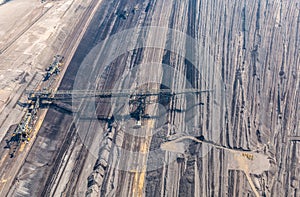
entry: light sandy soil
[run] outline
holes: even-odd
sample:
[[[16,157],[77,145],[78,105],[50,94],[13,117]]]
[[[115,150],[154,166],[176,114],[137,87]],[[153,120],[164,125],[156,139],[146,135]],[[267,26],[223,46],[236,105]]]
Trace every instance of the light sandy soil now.
[[[135,27],[134,33],[111,44],[105,54],[111,56],[122,47],[121,41],[126,40],[135,46],[140,35],[146,44],[155,48],[147,47],[126,54],[118,58],[110,65],[97,60],[89,62],[85,68],[92,71],[87,74],[87,86],[92,88],[96,79],[99,83],[99,89],[112,89],[117,78],[123,77],[122,73],[131,71],[132,80],[122,81],[122,87],[133,88],[151,84],[146,79],[155,75],[159,84],[164,78],[173,79],[171,88],[183,88],[185,84],[181,76],[157,75],[162,71],[152,66],[146,69],[139,65],[149,62],[167,63],[180,71],[188,71],[186,78],[199,89],[207,89],[201,78],[205,78],[210,87],[219,87],[215,70],[219,69],[226,89],[221,101],[217,100],[218,96],[197,95],[197,101],[203,102],[203,106],[197,106],[195,116],[190,125],[191,113],[179,110],[187,108],[186,96],[176,96],[176,101],[165,104],[170,110],[163,118],[151,120],[145,119],[142,123],[146,137],[138,137],[139,131],[121,125],[119,120],[113,123],[104,119],[105,126],[99,125],[99,120],[88,113],[89,105],[80,103],[79,108],[88,110],[82,112],[87,118],[75,118],[68,114],[55,108],[50,108],[35,142],[25,160],[24,164],[6,173],[7,177],[16,177],[17,181],[9,188],[9,183],[3,194],[10,192],[11,196],[76,196],[83,196],[86,192],[91,196],[248,196],[299,196],[300,148],[298,141],[290,141],[288,136],[299,136],[299,68],[300,62],[299,55],[300,1],[281,0],[260,1],[188,0],[104,0],[101,5],[66,74],[60,88],[70,88],[79,67],[90,48],[105,38],[125,29]],[[71,1],[61,1],[53,3],[45,4],[48,11],[42,18],[44,22],[38,21],[0,55],[7,73],[3,73],[2,89],[8,92],[3,101],[8,103],[10,94],[22,86],[18,81],[25,77],[27,71],[31,77],[34,71],[41,71],[47,64],[58,49],[67,31],[58,19]],[[201,46],[194,49],[196,54],[212,55],[213,60],[201,59],[194,68],[188,65],[183,56],[174,53],[180,51],[187,54],[192,49],[182,38],[170,42],[168,31],[140,31],[140,27],[148,25],[173,28],[192,36]],[[182,142],[165,147],[172,150],[159,153],[162,143],[171,138],[174,133],[195,136],[203,135],[214,147],[192,141]],[[110,118],[115,111],[100,99],[97,108],[97,116]],[[131,8],[137,4],[140,6],[140,11],[130,15],[126,20],[116,16],[117,11]],[[156,108],[149,104],[144,111],[151,114]],[[151,127],[164,124],[159,132],[155,133]],[[107,75],[99,76],[104,65],[107,69]],[[135,154],[119,154],[119,149],[129,151]],[[87,153],[92,150],[96,152],[96,156]],[[127,125],[133,125],[136,121],[130,120]],[[121,115],[129,114],[125,108]],[[96,74],[97,78],[90,77],[90,73]],[[92,148],[86,149],[86,144],[91,144]],[[162,162],[159,167],[155,166],[156,162]],[[1,179],[0,190],[3,182],[8,180]],[[165,49],[170,46],[172,53]],[[192,75],[197,69],[201,72]],[[201,65],[212,65],[205,68]],[[140,68],[133,72],[136,67]]]
[[[0,138],[3,142],[10,138],[10,134],[5,132],[10,130],[11,126],[20,122],[25,109],[17,105],[18,101],[26,101],[26,95],[21,93],[26,89],[36,89],[36,87],[44,87],[52,82],[51,88],[55,89],[56,85],[60,83],[60,76],[63,76],[67,66],[64,66],[58,76],[53,76],[54,80],[49,80],[46,82],[41,83],[45,69],[52,61],[53,55],[58,54],[65,56],[64,64],[67,65],[73,56],[73,53],[80,41],[86,27],[89,23],[87,19],[94,15],[90,12],[96,3],[101,1],[83,0],[68,0],[66,1],[58,1],[41,4],[41,3],[30,12],[25,7],[24,14],[27,10],[29,15],[16,15],[16,21],[21,21],[19,26],[10,27],[9,23],[5,23],[5,17],[3,17],[3,23],[7,24],[7,30],[10,34],[10,36],[0,38],[2,39],[3,43],[0,47],[0,57],[4,60],[0,62],[0,76],[3,80],[0,82],[2,103],[0,103]],[[24,159],[34,141],[38,131],[43,121],[43,115],[47,110],[40,110],[40,115],[35,128],[32,132],[32,136],[31,141],[27,144],[21,144],[19,151],[19,155],[12,160],[7,156],[8,150],[6,149],[2,152],[0,158],[1,171],[0,190],[0,195],[6,194],[10,188],[16,174],[17,170],[10,171],[9,169],[19,169],[23,164]],[[6,14],[14,9],[19,8],[17,2],[14,4],[6,4],[2,6],[10,5]],[[22,190],[23,194],[28,191]],[[38,164],[36,160],[33,164]],[[48,146],[44,147],[49,150]]]
[[[14,0],[0,6],[0,27],[1,25],[0,34],[0,39],[1,47],[6,43],[6,39],[10,37],[15,31],[19,31],[20,29],[15,27],[19,27],[24,25],[24,23],[28,23],[28,18],[33,15],[32,14],[34,10],[40,8],[38,7],[44,6],[37,0]]]
[[[18,123],[21,117],[22,112],[22,108],[13,109],[18,99],[21,95],[24,89],[33,81],[40,80],[45,68],[52,62],[53,55],[57,54],[66,38],[71,31],[82,13],[90,1],[76,0],[58,1],[45,3],[41,3],[37,0],[17,0],[6,3],[0,6],[0,59],[1,57],[0,66],[0,120],[1,130],[6,131],[12,123]],[[0,132],[0,138],[1,140],[6,132]],[[11,116],[16,115],[13,117],[7,117],[9,113]],[[10,102],[12,106],[7,107]],[[10,110],[15,110],[12,114]]]

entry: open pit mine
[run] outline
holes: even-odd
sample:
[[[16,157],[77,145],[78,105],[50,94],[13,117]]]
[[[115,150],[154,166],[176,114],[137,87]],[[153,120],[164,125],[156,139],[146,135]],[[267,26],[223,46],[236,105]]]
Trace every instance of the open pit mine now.
[[[160,197],[192,196],[199,197],[251,197],[300,197],[300,0],[54,0],[0,0],[0,197],[44,197],[48,196],[101,197],[107,196]]]

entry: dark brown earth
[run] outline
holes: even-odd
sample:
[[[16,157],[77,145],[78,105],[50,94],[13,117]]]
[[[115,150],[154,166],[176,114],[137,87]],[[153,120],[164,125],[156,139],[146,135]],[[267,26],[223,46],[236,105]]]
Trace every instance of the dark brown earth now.
[[[83,196],[87,194],[91,196],[256,196],[300,196],[300,148],[299,141],[290,141],[288,136],[299,136],[299,113],[300,25],[300,0],[258,0],[254,1],[238,0],[233,1],[213,0],[198,1],[152,0],[141,1],[135,0],[103,0],[73,58],[59,88],[63,90],[71,90],[79,69],[85,58],[92,48],[106,39],[124,30],[146,26],[157,26],[178,30],[196,40],[200,45],[185,45],[185,42],[171,42],[171,49],[146,47],[133,50],[119,56],[108,65],[90,62],[90,76],[83,76],[82,88],[111,90],[124,73],[144,63],[163,63],[183,73],[193,88],[202,89],[214,86],[219,78],[223,83],[224,93],[221,97],[215,97],[211,94],[196,95],[194,99],[201,104],[196,107],[192,127],[187,123],[191,116],[188,111],[174,110],[181,107],[187,109],[190,104],[185,104],[186,95],[177,98],[179,103],[152,98],[169,110],[159,119],[143,119],[143,130],[148,136],[138,136],[138,130],[122,128],[120,118],[114,109],[117,105],[108,98],[96,98],[96,115],[87,113],[88,103],[76,103],[80,116],[68,109],[70,101],[60,101],[51,106],[35,142],[17,176],[9,196]],[[187,148],[185,154],[176,154],[165,151],[150,155],[156,150],[174,133],[193,136],[203,135],[204,139],[229,149],[247,151],[256,151],[269,157],[273,167],[258,175],[246,170],[232,169],[232,163],[238,163],[240,158],[232,157],[223,149],[212,148],[207,154],[202,144],[190,141],[185,141]],[[149,66],[147,70],[137,70],[131,84],[125,81],[121,84],[127,88],[145,87],[143,81],[147,76],[159,75],[161,80],[168,77],[162,70],[152,70]],[[152,38],[167,46],[169,37],[165,32],[154,33],[149,30],[150,34],[145,36],[136,31],[130,41],[134,43],[141,37],[149,44]],[[195,66],[183,56],[174,52],[180,48],[187,54],[190,50],[194,53],[204,53],[211,57],[213,61],[197,60]],[[111,51],[105,52],[110,56],[114,49],[122,46],[128,40],[124,40],[116,45],[106,45]],[[158,114],[160,110],[149,104],[144,110]],[[179,84],[178,88],[184,88],[183,80],[175,76],[171,80]],[[118,154],[119,149],[136,152],[136,155]],[[126,9],[130,15],[124,19],[118,14]],[[255,187],[255,192],[245,174],[249,172]],[[159,166],[153,169],[151,164],[154,160],[160,162]],[[161,129],[155,133],[151,129],[152,124]],[[215,102],[219,102],[218,111],[214,111]],[[260,160],[254,160],[253,166],[260,165]],[[145,83],[148,88],[153,88],[157,85]],[[139,9],[135,13],[131,11],[136,5]],[[105,66],[108,72],[100,73]],[[128,124],[135,124],[134,120],[130,119]],[[97,155],[91,155],[92,150],[96,150]],[[210,64],[204,69],[200,66]],[[124,166],[132,166],[124,170]],[[135,170],[132,165],[136,164]]]

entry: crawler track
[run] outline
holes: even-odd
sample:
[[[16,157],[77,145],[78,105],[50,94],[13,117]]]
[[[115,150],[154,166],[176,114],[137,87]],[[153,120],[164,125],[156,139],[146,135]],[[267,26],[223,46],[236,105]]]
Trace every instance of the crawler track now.
[[[27,145],[21,144],[16,147],[12,147],[12,151],[14,148],[15,157],[9,158],[10,151],[3,151],[1,157],[1,168],[2,172],[1,174],[2,180],[6,181],[1,183],[12,182],[12,184],[16,184],[18,180],[18,176],[22,177],[24,175],[17,175],[22,172],[22,166],[26,164],[26,159],[32,151],[32,147],[38,147],[37,143],[33,140]],[[68,37],[64,43],[61,52],[57,52],[60,54],[64,54],[67,57],[71,57],[74,52],[74,46],[76,46],[76,42],[80,41],[82,34],[83,30],[87,23],[87,19],[91,16],[93,10],[99,1],[94,0],[86,10],[83,15],[83,17],[79,19],[77,24],[73,31]],[[67,149],[69,148],[68,143],[71,141],[68,139],[74,137],[76,132],[75,130],[70,130],[63,143],[61,148],[58,152],[57,156],[62,156]],[[16,40],[38,21],[51,7],[50,7],[41,15],[36,19],[28,26],[13,40],[0,52],[2,52],[9,48],[9,46],[13,44]],[[1,187],[0,195],[5,195],[9,195],[7,196],[13,195],[8,193],[9,185],[5,183],[5,187]],[[5,141],[10,139],[11,132],[8,132],[6,136],[1,143],[2,147],[5,147],[6,142]],[[10,171],[14,171],[8,176],[4,176],[3,172],[9,173]],[[58,165],[59,159],[56,160],[55,165]],[[4,179],[4,177],[9,177],[9,180]],[[56,85],[60,83],[60,81],[56,81]],[[13,188],[10,192],[14,192]],[[53,170],[57,169],[54,166]],[[22,152],[24,151],[24,153],[20,152],[20,148]],[[46,166],[49,164],[47,162]]]
[[[80,29],[86,26],[84,21],[79,22],[76,29],[66,41],[61,53],[65,56],[74,52],[73,58],[68,60],[70,64],[58,88],[62,90],[70,90],[83,60],[93,47],[110,36],[129,28],[145,26],[161,26],[175,29],[187,34],[198,41],[206,54],[211,54],[213,64],[209,65],[203,74],[195,72],[202,69],[202,60],[196,65],[191,65],[181,56],[164,49],[149,48],[137,49],[117,57],[110,65],[100,65],[92,64],[92,71],[98,84],[84,84],[87,88],[110,89],[114,87],[116,81],[123,73],[143,63],[156,62],[167,64],[185,73],[187,80],[196,88],[202,89],[204,85],[198,78],[206,77],[209,84],[213,86],[215,77],[222,77],[226,91],[218,112],[211,107],[215,101],[210,95],[200,96],[196,98],[202,105],[198,107],[194,127],[190,128],[186,123],[190,116],[183,110],[178,110],[183,104],[180,99],[173,103],[164,103],[165,107],[174,107],[160,120],[149,120],[143,121],[148,128],[162,122],[162,130],[148,137],[136,137],[134,132],[125,131],[111,122],[112,108],[100,99],[96,101],[97,117],[92,114],[83,114],[92,119],[78,120],[74,114],[58,109],[59,105],[50,107],[37,139],[18,174],[19,180],[11,187],[11,194],[33,196],[83,196],[87,191],[97,196],[113,195],[118,196],[235,196],[249,195],[286,196],[290,194],[297,196],[299,192],[299,148],[299,142],[286,142],[289,136],[299,136],[297,124],[299,116],[299,80],[297,73],[300,64],[298,55],[299,41],[299,22],[300,12],[296,8],[296,1],[289,1],[284,4],[276,1],[265,3],[261,1],[239,1],[227,2],[220,0],[213,1],[139,0],[124,1],[116,0],[103,0],[80,43],[76,49],[67,45],[80,35]],[[148,169],[150,164],[148,152],[159,148],[166,138],[175,134],[203,135],[209,141],[213,141],[216,148],[205,153],[202,143],[189,144],[184,156],[165,152],[158,157],[163,161],[159,169]],[[274,172],[267,170],[254,177],[250,170],[243,173],[235,166],[228,167],[228,158],[242,165],[248,155],[235,150],[259,150],[264,156],[271,155],[273,159]],[[147,72],[137,71],[132,86],[144,84],[142,80],[152,73],[158,74],[158,70],[153,71],[150,66]],[[167,45],[169,36],[161,31],[159,35],[138,35],[146,40],[156,39]],[[140,10],[124,19],[116,15],[125,9],[129,10],[138,3]],[[108,144],[113,143],[123,149],[134,152],[139,152],[138,156],[118,155],[115,148]],[[181,49],[187,53],[198,49],[173,41],[171,47]],[[97,145],[97,154],[91,156],[86,145]],[[117,167],[136,164],[136,169],[123,170]],[[105,77],[100,74],[100,66],[109,68]],[[88,106],[79,102],[78,108],[84,110]],[[178,75],[172,79],[182,85]],[[221,115],[217,121],[213,122],[215,115]],[[226,156],[225,151],[232,153],[233,157]],[[218,67],[221,76],[215,75]],[[87,11],[82,18],[90,16]],[[96,6],[96,0],[91,4]],[[151,106],[145,109],[151,111]],[[28,170],[33,172],[28,176]]]

